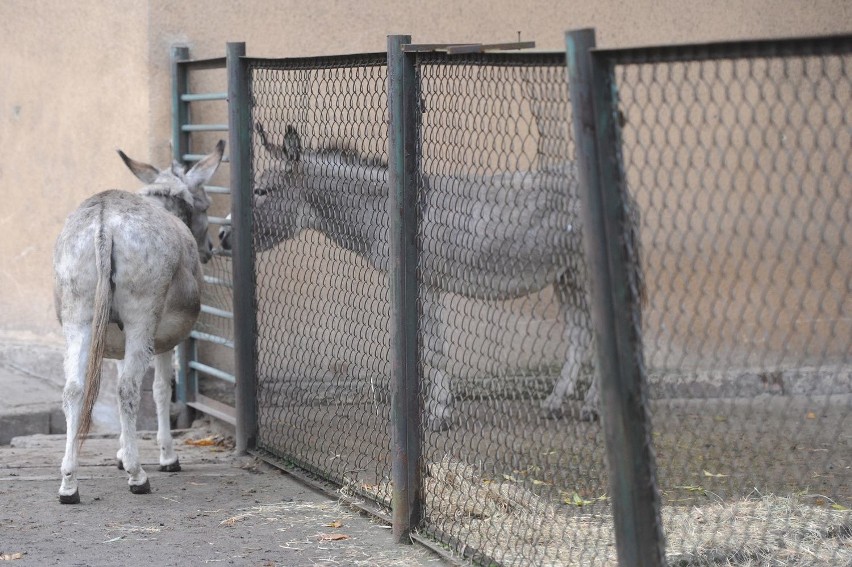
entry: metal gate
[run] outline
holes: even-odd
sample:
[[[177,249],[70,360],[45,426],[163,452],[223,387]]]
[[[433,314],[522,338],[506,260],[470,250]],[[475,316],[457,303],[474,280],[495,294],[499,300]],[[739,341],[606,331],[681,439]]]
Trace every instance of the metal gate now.
[[[229,252],[216,245],[213,257],[204,267],[204,283],[201,314],[189,338],[177,348],[178,377],[176,399],[190,408],[235,425],[233,351],[232,270]],[[228,130],[225,57],[191,61],[187,47],[174,47],[171,54],[172,91],[173,159],[183,164],[191,164],[201,159]],[[220,184],[204,186],[213,201],[208,218],[214,233],[222,226],[229,226],[230,189]],[[229,158],[225,157],[214,179],[227,179]],[[179,426],[188,427],[189,412],[183,412]],[[212,233],[211,240],[218,242],[216,235]]]

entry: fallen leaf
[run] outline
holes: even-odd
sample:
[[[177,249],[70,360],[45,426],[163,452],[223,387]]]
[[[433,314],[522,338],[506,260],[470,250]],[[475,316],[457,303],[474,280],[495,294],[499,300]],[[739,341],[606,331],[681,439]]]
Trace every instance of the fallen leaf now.
[[[0,561],[10,561],[19,559],[23,559],[24,553],[20,552],[10,553],[0,554]]]
[[[336,541],[345,540],[350,538],[350,536],[343,534],[331,534],[326,533],[320,534],[316,537],[320,541]]]
[[[504,480],[511,482],[518,482],[518,479],[510,475],[505,474],[501,475],[503,476]]]
[[[728,476],[728,475],[723,474],[719,473],[712,473],[706,470],[702,470],[705,477],[720,478],[724,478]]]
[[[343,523],[339,520],[335,520],[335,521],[325,524],[324,523],[324,527],[339,528],[343,526]]]
[[[835,510],[842,511],[846,511],[849,509],[844,506],[836,503],[831,505],[831,508]]]
[[[686,491],[700,493],[706,496],[706,490],[699,486],[688,485],[684,485],[686,486],[675,486],[675,488],[681,489]]]
[[[816,419],[817,416],[816,415],[813,411],[808,411],[805,416],[806,418],[811,420]]]
[[[188,439],[183,442],[187,445],[196,446],[214,446],[218,444],[217,438],[213,437],[206,437],[208,438],[197,439],[199,440]]]
[[[536,479],[532,479],[532,484],[537,486],[542,485],[550,486],[552,483]]]
[[[570,497],[563,499],[563,503],[576,506],[581,507],[593,504],[595,501],[587,500],[583,499],[576,491]]]

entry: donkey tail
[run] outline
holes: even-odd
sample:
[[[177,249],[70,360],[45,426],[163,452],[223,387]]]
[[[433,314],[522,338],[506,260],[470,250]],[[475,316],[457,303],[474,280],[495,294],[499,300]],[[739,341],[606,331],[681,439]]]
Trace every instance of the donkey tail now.
[[[105,228],[102,221],[95,238],[95,257],[97,276],[97,280],[93,310],[92,333],[85,378],[83,408],[77,431],[80,446],[84,442],[89,432],[92,421],[92,411],[99,393],[102,374],[102,365],[112,300],[112,289],[110,280],[112,271],[112,250],[113,244],[111,236],[105,234]]]

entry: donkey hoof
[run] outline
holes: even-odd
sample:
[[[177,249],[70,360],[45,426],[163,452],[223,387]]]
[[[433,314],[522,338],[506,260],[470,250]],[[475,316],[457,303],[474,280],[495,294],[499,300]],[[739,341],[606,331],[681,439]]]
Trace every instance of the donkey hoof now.
[[[429,430],[436,432],[442,432],[447,431],[451,429],[451,424],[447,418],[429,417],[427,423]]]
[[[117,459],[116,464],[117,468],[120,470],[124,470],[124,467],[123,462],[121,459]]]
[[[596,408],[588,407],[581,408],[580,417],[581,421],[590,422],[596,422],[599,418],[599,413]]]
[[[76,504],[80,503],[79,491],[75,490],[74,494],[68,495],[59,494],[59,500],[61,504]]]
[[[544,407],[544,415],[546,419],[553,420],[561,420],[564,416],[564,412],[561,406],[552,408]]]
[[[149,494],[151,491],[150,484],[148,478],[144,483],[140,485],[135,485],[133,484],[129,485],[131,493],[136,494]]]
[[[177,472],[182,470],[180,465],[179,460],[175,460],[174,462],[166,465],[160,465],[159,471],[164,472]]]

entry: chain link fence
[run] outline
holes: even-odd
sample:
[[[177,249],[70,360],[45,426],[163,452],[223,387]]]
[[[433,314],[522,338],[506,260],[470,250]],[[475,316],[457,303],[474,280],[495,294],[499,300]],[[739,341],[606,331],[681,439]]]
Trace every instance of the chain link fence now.
[[[345,57],[269,61],[255,60],[248,69],[252,104],[253,234],[257,315],[257,390],[259,447],[356,493],[374,489],[390,478],[388,293],[387,134],[386,54]]]
[[[642,264],[647,281],[648,302],[644,310],[643,345],[650,386],[653,430],[669,562],[684,565],[847,565],[852,563],[852,519],[847,509],[852,503],[852,448],[849,435],[852,412],[852,247],[851,40],[717,46],[603,53],[614,74],[621,125],[623,166],[628,190],[641,207]]]
[[[420,193],[420,340],[423,365],[424,481],[425,531],[442,543],[470,549],[473,560],[510,565],[592,563],[604,561],[613,543],[600,512],[608,507],[603,438],[596,418],[598,403],[587,394],[594,371],[585,261],[583,255],[565,54],[482,54],[466,56],[418,54]]]
[[[640,377],[629,404],[650,411],[660,497],[648,500],[662,523],[668,561],[680,565],[842,565],[852,562],[850,411],[852,403],[852,293],[852,209],[849,38],[843,39],[632,50],[599,50],[589,57],[612,82],[612,104],[582,125],[610,116],[617,132],[612,161],[600,165],[602,177],[625,178],[611,250],[622,250],[627,274],[612,284],[629,310],[641,301],[641,312],[621,313],[640,342],[634,368]],[[511,565],[615,565],[620,496],[611,492],[624,471],[607,468],[607,443],[621,415],[601,406],[591,312],[598,307],[583,239],[596,232],[584,224],[580,163],[564,53],[446,55],[425,51],[414,54],[415,146],[416,171],[419,395],[419,475],[414,537],[476,563]],[[399,393],[391,377],[390,218],[388,60],[385,53],[308,59],[246,60],[249,85],[255,318],[257,441],[259,452],[331,482],[346,494],[390,507],[394,498],[392,396]],[[650,486],[627,486],[625,493],[653,490],[654,455],[647,451]],[[613,392],[610,381],[600,388],[605,398]],[[646,430],[638,420],[622,427]]]

